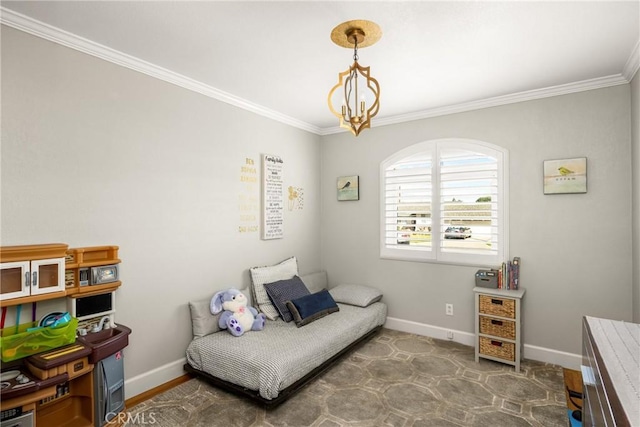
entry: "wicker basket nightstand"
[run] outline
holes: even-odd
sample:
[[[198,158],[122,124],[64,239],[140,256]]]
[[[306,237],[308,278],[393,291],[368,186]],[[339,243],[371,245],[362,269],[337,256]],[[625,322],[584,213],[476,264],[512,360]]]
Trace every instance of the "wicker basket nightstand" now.
[[[526,289],[510,290],[475,287],[475,330],[476,334],[475,359],[477,363],[480,357],[512,365],[515,367],[515,371],[519,373],[520,365],[522,344],[521,329],[521,302]]]

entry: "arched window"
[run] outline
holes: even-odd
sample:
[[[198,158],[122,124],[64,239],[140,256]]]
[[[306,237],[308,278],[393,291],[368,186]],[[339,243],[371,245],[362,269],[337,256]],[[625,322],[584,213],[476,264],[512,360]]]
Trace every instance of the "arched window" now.
[[[404,260],[492,266],[500,265],[508,256],[508,187],[507,183],[508,153],[505,149],[485,142],[461,139],[444,139],[417,143],[394,154],[382,162],[380,167],[381,191],[381,257]]]

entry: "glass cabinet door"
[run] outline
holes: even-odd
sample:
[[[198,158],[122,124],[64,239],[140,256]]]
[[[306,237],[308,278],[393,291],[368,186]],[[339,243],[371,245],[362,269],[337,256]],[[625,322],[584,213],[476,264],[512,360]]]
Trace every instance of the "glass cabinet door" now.
[[[65,289],[65,285],[64,281],[65,275],[65,258],[54,258],[56,259],[36,260],[31,261],[31,295],[35,295],[53,292],[62,291]]]
[[[27,296],[30,295],[29,283],[30,275],[30,261],[20,261],[18,262],[9,262],[0,264],[0,294],[3,299],[7,299]]]

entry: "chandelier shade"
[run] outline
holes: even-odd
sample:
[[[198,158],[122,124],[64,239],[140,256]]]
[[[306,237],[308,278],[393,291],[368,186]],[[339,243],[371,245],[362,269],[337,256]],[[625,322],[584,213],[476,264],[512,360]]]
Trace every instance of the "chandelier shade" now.
[[[369,46],[378,41],[381,36],[380,28],[374,22],[358,20],[356,21],[348,21],[337,26],[332,32],[331,37],[334,42],[340,46],[354,49],[353,63],[349,68],[338,75],[338,82],[330,91],[328,97],[328,103],[330,110],[340,121],[340,127],[347,129],[357,137],[362,130],[370,127],[372,118],[378,113],[379,109],[380,86],[377,80],[370,75],[370,67],[361,66],[358,62],[358,48]]]

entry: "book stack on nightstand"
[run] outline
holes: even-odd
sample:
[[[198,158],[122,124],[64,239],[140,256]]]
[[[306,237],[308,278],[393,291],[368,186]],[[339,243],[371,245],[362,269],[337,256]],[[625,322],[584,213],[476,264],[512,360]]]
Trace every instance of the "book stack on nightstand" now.
[[[521,302],[526,290],[522,288],[514,290],[475,287],[475,330],[476,334],[475,359],[478,363],[480,357],[491,360],[513,365],[517,373],[520,369],[521,351],[522,347],[521,326]]]

